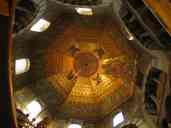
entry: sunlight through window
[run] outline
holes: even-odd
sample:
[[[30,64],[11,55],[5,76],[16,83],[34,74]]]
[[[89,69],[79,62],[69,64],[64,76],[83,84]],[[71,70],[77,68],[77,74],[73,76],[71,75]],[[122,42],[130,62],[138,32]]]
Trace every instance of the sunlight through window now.
[[[29,103],[26,107],[26,108],[28,111],[29,115],[29,119],[32,119],[36,117],[42,110],[42,108],[40,104],[36,101],[33,101]]]
[[[43,19],[40,19],[39,21],[32,26],[30,30],[33,31],[38,32],[42,32],[46,30],[47,30],[50,25],[50,22],[47,21]]]
[[[70,124],[68,128],[82,128],[81,125],[77,124]]]
[[[124,117],[122,112],[118,112],[120,113],[117,113],[113,119],[113,127],[115,127],[122,123],[124,121]]]
[[[28,71],[30,68],[30,60],[28,59],[18,59],[17,61],[16,59],[15,66],[15,74],[18,75]]]
[[[93,15],[93,10],[90,8],[76,8],[77,13],[81,15]]]

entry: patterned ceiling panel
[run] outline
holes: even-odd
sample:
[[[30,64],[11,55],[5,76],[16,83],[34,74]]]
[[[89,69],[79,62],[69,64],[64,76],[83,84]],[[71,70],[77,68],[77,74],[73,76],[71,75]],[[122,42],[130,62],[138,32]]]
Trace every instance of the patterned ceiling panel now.
[[[131,56],[132,52],[128,52],[129,48],[122,47],[122,43],[119,36],[112,36],[113,32],[119,35],[116,27],[112,29],[108,25],[104,26],[100,26],[103,28],[91,27],[87,27],[76,24],[71,24],[64,30],[63,35],[60,39],[56,39],[55,42],[46,49],[52,50],[50,51],[46,58],[48,62],[46,66],[47,71],[52,71],[52,74],[58,74],[53,76],[54,78],[49,77],[48,81],[49,80],[55,88],[65,96],[65,100],[60,107],[56,107],[60,116],[74,118],[89,119],[89,120],[104,116],[109,113],[114,109],[131,97],[133,93],[135,68],[134,63],[134,57]]]
[[[128,100],[133,95],[134,89],[134,78],[136,70],[135,64],[134,51],[127,43],[126,38],[124,40],[115,20],[102,18],[93,18],[83,19],[76,17],[74,18],[65,20],[60,25],[63,29],[55,35],[53,39],[49,39],[49,42],[45,45],[33,43],[35,47],[32,48],[32,54],[37,53],[39,49],[43,52],[31,58],[32,66],[31,73],[33,78],[40,78],[39,75],[44,83],[37,82],[36,87],[34,84],[30,86],[35,94],[40,94],[39,98],[43,99],[53,115],[70,118],[77,118],[87,120],[96,120],[103,117],[113,111],[117,107]],[[53,89],[54,95],[49,96],[51,99],[46,98],[48,93],[49,95]],[[40,65],[44,67],[40,70],[37,70]],[[40,64],[35,66],[36,63]],[[46,89],[42,88],[46,87]]]

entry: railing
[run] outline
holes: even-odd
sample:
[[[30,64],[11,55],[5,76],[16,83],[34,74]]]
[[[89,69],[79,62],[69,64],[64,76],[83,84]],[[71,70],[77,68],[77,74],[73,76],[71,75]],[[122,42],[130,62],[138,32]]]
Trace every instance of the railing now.
[[[170,36],[163,27],[159,20],[143,2],[144,1],[140,0],[137,3],[137,0],[124,0],[123,3],[123,7],[120,11],[120,16],[122,20],[125,24],[128,29],[139,41],[144,47],[151,49],[158,49],[160,48],[167,49],[171,48],[171,38]]]

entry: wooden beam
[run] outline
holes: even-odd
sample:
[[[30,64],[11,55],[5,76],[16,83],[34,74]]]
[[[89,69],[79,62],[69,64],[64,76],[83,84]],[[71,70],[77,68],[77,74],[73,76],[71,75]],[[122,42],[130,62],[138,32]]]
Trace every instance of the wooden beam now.
[[[170,12],[171,8],[171,3],[167,0],[144,0],[144,1],[146,4],[152,11],[160,20],[161,22],[164,26],[167,32],[171,35],[171,23],[170,25],[171,17],[171,10]]]
[[[0,15],[7,16],[9,16],[9,12],[7,0],[0,0]]]
[[[0,121],[1,119],[0,127],[3,128],[17,128],[16,113],[14,100],[13,95],[13,77],[12,68],[13,64],[12,57],[12,48],[13,50],[12,41],[12,22],[14,11],[13,12],[14,9],[13,4],[14,6],[13,0],[0,0],[0,104]]]

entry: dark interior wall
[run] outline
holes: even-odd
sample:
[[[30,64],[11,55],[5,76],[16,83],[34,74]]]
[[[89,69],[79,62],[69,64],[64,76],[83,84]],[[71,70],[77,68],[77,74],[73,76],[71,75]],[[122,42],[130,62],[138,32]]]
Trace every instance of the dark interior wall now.
[[[11,46],[11,40],[9,35],[10,31],[10,19],[9,17],[0,15],[0,52],[0,89],[0,100],[2,104],[1,103],[0,112],[0,121],[1,119],[0,127],[4,127],[9,128],[15,127],[14,120],[15,120],[14,116],[13,105],[12,100],[13,102],[12,95],[12,77],[11,70],[8,69],[11,68],[12,64],[11,60],[11,56],[9,48],[11,48],[8,46]],[[5,122],[9,122],[7,124],[3,123]]]
[[[95,124],[95,128],[112,128],[112,127],[113,123],[112,125],[113,120],[112,122],[112,116],[107,116],[105,119],[97,121]]]
[[[36,17],[35,21],[37,21],[41,18],[43,18],[51,22],[51,24],[50,29],[49,29],[46,31],[41,33],[33,32],[29,30],[31,28],[28,28],[21,32],[15,35],[13,39],[14,41],[14,60],[22,58],[26,58],[30,59],[31,64],[30,69],[28,72],[21,74],[16,76],[15,80],[15,89],[17,89],[17,90],[21,88],[21,85],[27,85],[31,83],[36,79],[38,79],[37,77],[41,78],[43,73],[42,72],[43,65],[44,63],[41,57],[42,56],[43,56],[44,49],[48,43],[46,43],[54,37],[54,34],[51,32],[56,30],[56,26],[59,26],[58,21],[61,21],[61,19],[58,19],[58,17],[61,13],[61,7],[57,6],[54,2],[48,2],[45,10],[42,10],[45,12],[41,12],[41,15],[37,17]],[[39,74],[35,74],[35,77],[33,77],[33,75],[35,72],[35,70],[39,70],[40,72]],[[31,23],[31,25],[29,26],[31,26],[35,23]],[[49,13],[49,12],[53,12],[54,13]]]
[[[0,112],[0,121],[1,119],[0,127],[5,128],[16,128],[17,124],[16,119],[15,106],[13,96],[13,76],[12,69],[13,71],[12,54],[12,44],[13,46],[12,37],[12,22],[11,22],[13,18],[12,8],[13,8],[14,1],[10,0],[8,2],[3,0],[1,0],[0,3],[0,99],[1,103]],[[8,8],[12,7],[11,8],[11,9]]]
[[[137,60],[138,58],[137,63],[137,67],[138,71],[143,72],[141,73],[146,74],[148,68],[152,61],[152,56],[146,53],[141,53],[139,54]]]
[[[152,66],[158,69],[159,69],[164,72],[167,73],[169,72],[169,59],[166,53],[166,52],[158,50],[153,50],[151,51],[152,53],[155,57],[152,62]]]

